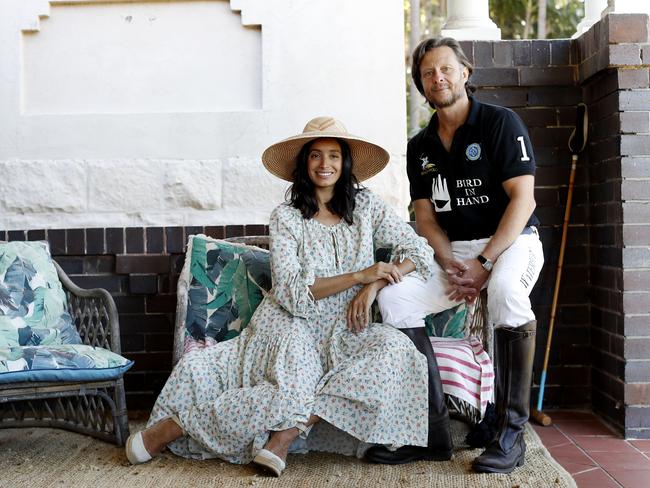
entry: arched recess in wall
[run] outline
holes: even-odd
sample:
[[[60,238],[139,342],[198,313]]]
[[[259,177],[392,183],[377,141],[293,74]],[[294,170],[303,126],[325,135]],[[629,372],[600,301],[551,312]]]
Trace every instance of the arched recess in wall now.
[[[47,114],[83,114],[237,112],[262,109],[262,43],[260,25],[243,25],[241,13],[233,11],[237,3],[226,0],[168,0],[50,0],[51,11],[45,20],[22,32],[22,74],[21,113],[26,115]]]

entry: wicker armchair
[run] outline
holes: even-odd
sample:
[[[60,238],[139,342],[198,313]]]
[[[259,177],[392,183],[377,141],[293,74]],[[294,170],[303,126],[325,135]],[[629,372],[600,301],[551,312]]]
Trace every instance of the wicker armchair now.
[[[89,435],[123,446],[129,434],[123,377],[114,380],[78,382],[27,382],[0,384],[0,428],[35,427],[57,427]],[[118,315],[114,300],[105,289],[82,289],[75,285],[56,262],[54,263],[60,280],[67,295],[69,312],[84,344],[104,348],[121,354]]]

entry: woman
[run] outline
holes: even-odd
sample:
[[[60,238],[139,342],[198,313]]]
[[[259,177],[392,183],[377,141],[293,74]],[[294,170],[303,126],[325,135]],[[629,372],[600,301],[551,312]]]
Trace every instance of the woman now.
[[[390,158],[383,148],[349,134],[341,123],[327,116],[310,120],[302,133],[273,145],[263,153],[263,163],[271,173],[293,183],[286,202],[272,212],[269,229],[273,288],[256,311],[248,327],[237,338],[184,356],[172,373],[154,407],[146,430],[133,435],[127,443],[127,455],[132,463],[145,462],[167,446],[180,456],[202,459],[217,457],[235,463],[254,462],[277,476],[284,470],[287,451],[297,437],[305,438],[315,423],[323,420],[359,441],[395,447],[406,445],[427,446],[427,362],[403,333],[384,324],[370,323],[370,308],[380,288],[400,280],[404,274],[416,270],[422,277],[431,274],[432,249],[377,196],[357,184],[382,170]],[[324,432],[313,432],[308,441],[308,448],[342,452]],[[399,258],[395,264],[374,262],[374,248],[393,247]]]

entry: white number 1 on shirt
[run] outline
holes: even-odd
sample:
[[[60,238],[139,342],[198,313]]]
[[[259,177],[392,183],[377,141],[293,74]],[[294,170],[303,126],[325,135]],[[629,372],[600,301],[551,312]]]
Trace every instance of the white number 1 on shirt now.
[[[530,157],[527,154],[526,148],[524,142],[524,138],[523,136],[519,136],[515,139],[520,142],[522,154],[522,157],[519,159],[522,161],[530,161]]]

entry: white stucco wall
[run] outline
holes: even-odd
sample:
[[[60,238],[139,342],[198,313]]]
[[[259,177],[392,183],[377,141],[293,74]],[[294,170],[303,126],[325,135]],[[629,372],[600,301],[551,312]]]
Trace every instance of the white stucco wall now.
[[[0,0],[0,229],[20,229],[161,225],[205,225],[265,223],[273,207],[282,201],[287,184],[265,172],[260,161],[261,152],[271,143],[301,131],[305,121],[317,115],[332,115],[342,120],[352,132],[384,145],[392,155],[388,169],[366,183],[405,216],[409,191],[403,162],[406,139],[403,24],[403,3],[399,0],[180,0],[174,1]]]

